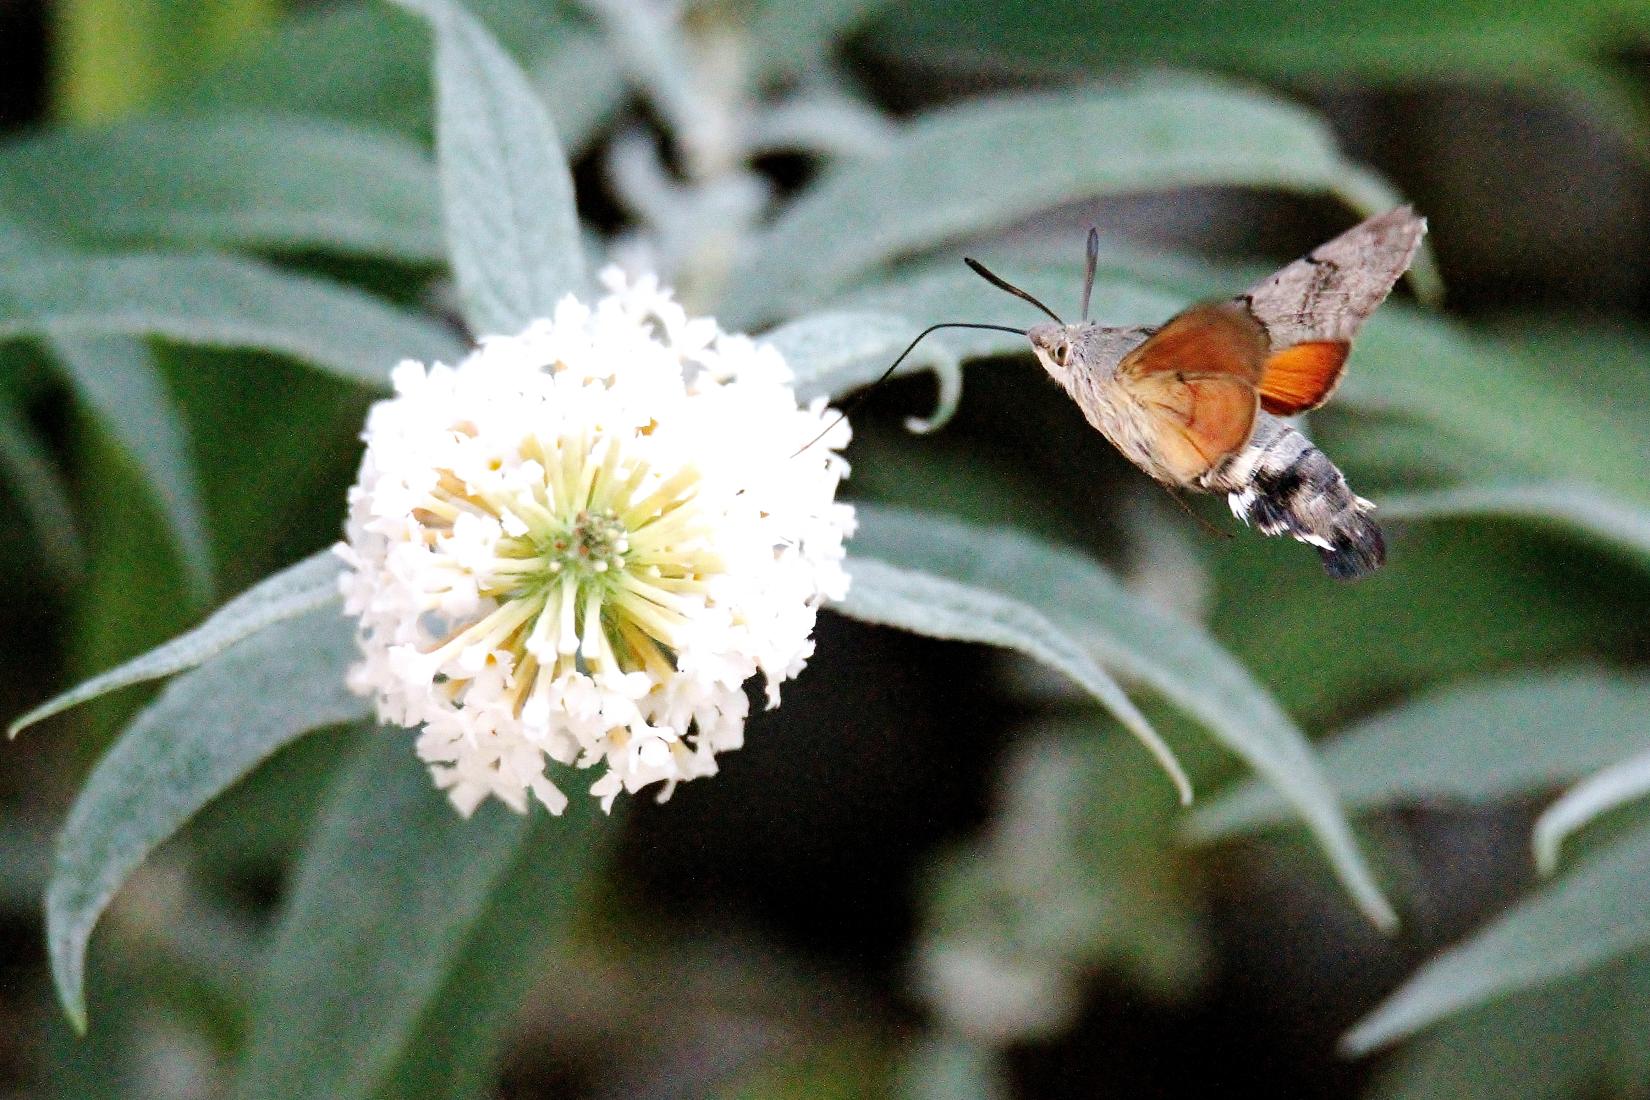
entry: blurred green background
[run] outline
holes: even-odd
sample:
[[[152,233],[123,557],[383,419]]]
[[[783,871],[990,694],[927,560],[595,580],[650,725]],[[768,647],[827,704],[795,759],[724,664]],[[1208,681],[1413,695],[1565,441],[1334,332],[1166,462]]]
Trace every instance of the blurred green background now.
[[[1565,784],[1649,744],[1650,490],[1631,492],[1650,456],[1650,16],[1642,4],[1529,0],[1157,3],[825,0],[814,3],[687,3],[682,24],[705,41],[782,28],[749,85],[769,101],[800,87],[816,114],[749,160],[779,203],[806,192],[835,158],[873,160],[891,133],[929,110],[983,95],[1106,83],[1172,67],[1269,89],[1324,119],[1349,160],[1374,168],[1429,218],[1449,316],[1507,373],[1502,390],[1458,380],[1446,355],[1414,367],[1481,437],[1444,439],[1409,410],[1332,406],[1312,418],[1313,436],[1373,499],[1521,474],[1494,443],[1501,430],[1562,471],[1622,489],[1624,537],[1563,511],[1390,524],[1391,565],[1365,585],[1331,587],[1301,546],[1207,535],[1124,464],[1022,356],[970,368],[959,415],[938,435],[911,437],[902,421],[931,407],[929,380],[896,381],[857,414],[852,495],[1022,527],[1094,553],[1138,594],[1206,625],[1308,732],[1326,734],[1417,705],[1413,782],[1349,800],[1405,923],[1390,937],[1367,925],[1296,831],[1189,844],[1164,782],[1110,723],[1016,659],[822,616],[818,656],[717,777],[631,808],[613,858],[564,939],[520,961],[528,991],[474,1087],[505,1097],[1210,1096],[1650,1096],[1650,967],[1630,952],[1369,1059],[1343,1057],[1335,1042],[1423,960],[1541,890],[1528,848],[1536,811]],[[0,525],[0,717],[166,639],[237,590],[335,539],[370,393],[276,355],[150,344],[181,433],[146,419],[156,407],[110,379],[117,352],[0,342],[7,524]],[[356,731],[318,733],[283,751],[160,851],[122,892],[91,947],[91,1033],[76,1040],[51,996],[39,913],[53,834],[92,763],[146,696],[105,699],[8,745],[0,779],[0,1091],[21,1097],[218,1097],[248,1035],[248,991],[330,772]],[[209,108],[348,122],[426,153],[432,142],[427,33],[388,5],[257,0],[0,0],[0,207],[57,210],[59,243],[93,252],[217,240],[208,228],[145,217],[150,138],[75,147],[76,134]],[[1351,224],[1332,197],[1206,185],[1064,202],[966,239],[971,255],[1074,266],[1084,225],[1098,224],[1122,256],[1189,257],[1183,284],[1229,289]],[[550,99],[593,235],[619,242],[640,221],[621,152],[630,135],[671,135],[670,94],[625,77],[624,3],[577,5],[493,0],[472,5]],[[245,251],[450,320],[438,235],[325,247],[250,235]],[[1534,692],[1470,704],[1486,754],[1425,765],[1460,724],[1429,701],[1490,682]],[[1211,791],[1238,774],[1181,715],[1153,704],[1150,713]],[[256,211],[259,167],[250,160],[221,204]],[[1560,762],[1496,786],[1536,744]],[[1330,767],[1352,790],[1390,758]],[[992,316],[918,318],[1025,322],[1006,300]],[[396,1095],[448,1095],[429,1074]],[[410,188],[395,200],[433,216],[433,199]],[[695,175],[667,141],[665,171]],[[830,141],[794,141],[811,124]]]

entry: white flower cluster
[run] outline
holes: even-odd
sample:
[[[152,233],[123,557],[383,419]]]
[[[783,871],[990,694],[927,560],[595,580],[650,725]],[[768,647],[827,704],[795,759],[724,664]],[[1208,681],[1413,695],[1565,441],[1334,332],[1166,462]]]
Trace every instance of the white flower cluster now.
[[[606,766],[590,790],[609,808],[617,794],[662,781],[666,798],[677,782],[715,773],[717,752],[740,747],[748,706],[743,684],[760,670],[770,706],[778,705],[778,684],[804,668],[819,603],[846,595],[843,540],[853,529],[852,506],[835,501],[849,429],[822,400],[799,409],[779,352],[686,313],[651,277],[630,283],[614,268],[601,276],[610,293],[590,307],[570,297],[518,336],[488,338],[457,367],[403,362],[393,374],[396,396],[372,407],[364,436],[367,448],[350,500],[343,585],[347,613],[357,617],[364,660],[352,670],[352,686],[377,698],[381,720],[422,729],[416,750],[465,815],[491,794],[522,812],[529,790],[555,813],[568,801],[546,774],[546,759],[580,767]]]

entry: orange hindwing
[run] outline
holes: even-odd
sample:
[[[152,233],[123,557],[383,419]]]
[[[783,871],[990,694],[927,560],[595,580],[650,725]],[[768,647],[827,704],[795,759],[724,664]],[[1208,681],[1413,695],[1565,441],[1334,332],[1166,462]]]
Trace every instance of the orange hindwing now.
[[[1345,341],[1328,340],[1303,342],[1281,350],[1265,360],[1259,383],[1262,406],[1269,413],[1288,416],[1318,408],[1327,400],[1337,385],[1344,370],[1350,347]]]

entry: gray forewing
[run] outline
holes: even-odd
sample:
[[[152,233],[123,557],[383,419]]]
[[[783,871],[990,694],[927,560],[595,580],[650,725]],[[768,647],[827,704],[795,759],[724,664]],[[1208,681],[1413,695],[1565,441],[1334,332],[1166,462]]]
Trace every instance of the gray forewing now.
[[[1426,221],[1406,205],[1366,220],[1254,286],[1243,298],[1266,330],[1273,350],[1308,341],[1336,340],[1349,342],[1366,318],[1380,305],[1409,265],[1426,230]]]

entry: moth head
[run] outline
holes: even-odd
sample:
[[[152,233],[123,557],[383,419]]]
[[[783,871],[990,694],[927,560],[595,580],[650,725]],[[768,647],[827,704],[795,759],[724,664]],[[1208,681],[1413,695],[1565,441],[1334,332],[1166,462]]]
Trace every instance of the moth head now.
[[[1051,322],[1037,325],[1030,329],[1027,334],[1038,360],[1047,372],[1058,381],[1065,382],[1077,357],[1077,330],[1082,326]]]

